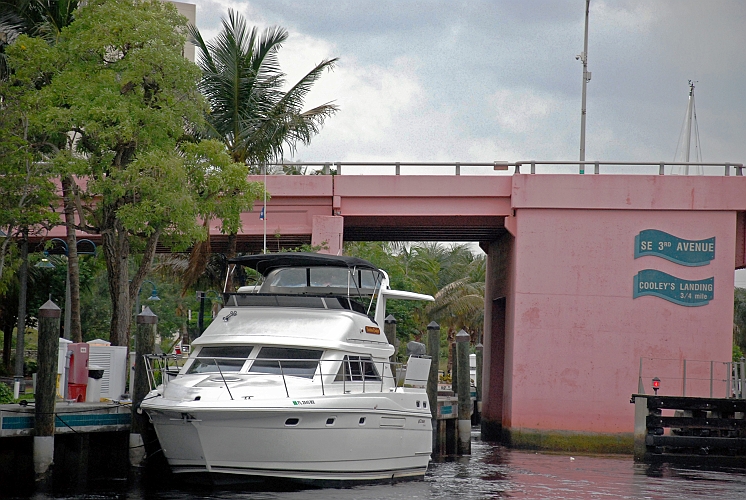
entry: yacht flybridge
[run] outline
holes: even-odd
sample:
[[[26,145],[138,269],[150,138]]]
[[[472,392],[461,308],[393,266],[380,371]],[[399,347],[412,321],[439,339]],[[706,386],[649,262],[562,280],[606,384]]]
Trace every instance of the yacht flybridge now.
[[[164,453],[174,473],[206,477],[215,482],[279,477],[304,482],[338,482],[371,481],[424,476],[431,453],[431,414],[425,388],[430,359],[410,357],[405,381],[396,379],[401,372],[390,360],[395,350],[382,331],[387,299],[434,300],[431,296],[389,289],[388,274],[362,259],[305,253],[281,253],[238,257],[229,262],[256,270],[262,277],[260,284],[224,294],[224,307],[203,334],[192,343],[192,353],[175,376],[151,376],[152,386],[159,382],[141,404],[154,426]]]

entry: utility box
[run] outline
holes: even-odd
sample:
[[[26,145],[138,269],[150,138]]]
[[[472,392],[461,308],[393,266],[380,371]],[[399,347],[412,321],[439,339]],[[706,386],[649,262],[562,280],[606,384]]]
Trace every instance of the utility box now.
[[[72,352],[70,360],[70,368],[68,376],[68,384],[82,384],[86,386],[88,377],[89,351],[89,345],[86,343],[72,343],[68,345],[68,351]]]
[[[66,389],[62,390],[65,383],[65,370],[68,347],[73,342],[71,341],[60,337],[58,347],[58,365],[57,369],[56,394],[57,398],[63,399],[67,398]]]
[[[106,341],[97,339],[92,341],[88,341],[89,347],[89,365],[96,365],[104,368],[104,372],[101,382],[101,389],[100,398],[115,400],[120,400],[126,389],[127,363],[127,346],[112,346]]]

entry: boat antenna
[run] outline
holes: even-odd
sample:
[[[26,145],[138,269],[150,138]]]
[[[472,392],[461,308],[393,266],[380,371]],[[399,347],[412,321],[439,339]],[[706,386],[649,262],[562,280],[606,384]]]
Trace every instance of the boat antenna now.
[[[233,272],[235,268],[235,264],[229,264],[228,267],[226,274],[226,277],[224,285],[223,293],[227,293],[227,288],[230,277]]]

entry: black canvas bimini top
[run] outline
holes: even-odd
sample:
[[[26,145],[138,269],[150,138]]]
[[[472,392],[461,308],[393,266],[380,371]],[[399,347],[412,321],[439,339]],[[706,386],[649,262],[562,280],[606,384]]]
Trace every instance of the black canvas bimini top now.
[[[331,267],[354,268],[377,270],[379,269],[369,262],[360,258],[313,253],[297,252],[286,252],[284,253],[278,253],[260,254],[236,257],[228,260],[229,264],[236,264],[248,267],[255,270],[264,276],[266,276],[275,269],[289,267]]]

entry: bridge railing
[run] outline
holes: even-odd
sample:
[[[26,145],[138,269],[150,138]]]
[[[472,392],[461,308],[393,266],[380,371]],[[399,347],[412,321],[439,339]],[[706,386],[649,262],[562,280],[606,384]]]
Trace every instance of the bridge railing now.
[[[742,358],[736,362],[729,362],[709,360],[699,360],[672,358],[641,357],[639,366],[638,387],[638,394],[651,394],[651,383],[653,378],[657,379],[660,387],[661,395],[691,397],[719,397],[741,399],[746,399],[746,359]]]
[[[642,166],[647,170],[657,167],[658,171],[658,175],[665,175],[665,168],[667,167],[683,169],[685,171],[676,174],[689,175],[689,167],[713,167],[722,169],[724,176],[730,176],[733,171],[737,177],[743,175],[743,163],[729,163],[675,162],[621,162],[599,161],[544,161],[531,160],[511,163],[505,165],[515,167],[515,173],[521,173],[521,166],[529,166],[531,175],[536,173],[536,165],[572,166],[577,165],[579,169],[578,174],[586,174],[586,167],[593,167],[593,174],[601,174],[601,166],[626,167],[632,167],[632,170],[640,170]]]
[[[554,171],[550,173],[564,173],[568,171],[562,167],[578,167],[578,174],[600,174],[603,166],[604,173],[643,174],[650,174],[655,172],[659,175],[666,175],[666,168],[669,168],[669,175],[674,174],[684,175],[697,174],[697,169],[706,167],[726,176],[734,175],[743,176],[743,164],[727,162],[722,163],[682,162],[627,162],[605,161],[564,161],[542,160],[527,160],[514,162],[503,161],[483,162],[322,162],[276,163],[266,165],[270,167],[309,167],[316,168],[318,172],[324,175],[334,174],[342,175],[343,167],[367,167],[379,170],[394,171],[394,175],[401,175],[401,167],[413,167],[420,168],[425,167],[452,168],[455,175],[461,175],[463,167],[490,167],[496,171],[507,171],[513,166],[513,173],[524,173],[537,174],[536,166],[551,167],[560,167],[561,172]],[[681,172],[673,172],[674,168]]]

